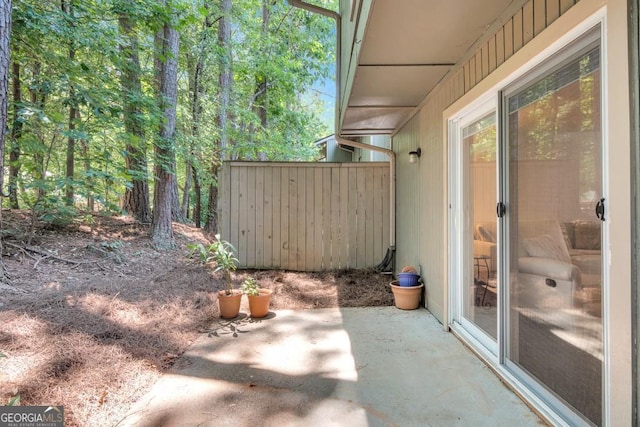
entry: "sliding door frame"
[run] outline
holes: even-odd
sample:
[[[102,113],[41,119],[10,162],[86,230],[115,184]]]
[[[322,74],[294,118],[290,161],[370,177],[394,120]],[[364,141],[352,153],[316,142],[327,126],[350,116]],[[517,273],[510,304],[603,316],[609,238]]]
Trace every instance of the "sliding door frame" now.
[[[510,97],[561,69],[595,48],[599,50],[600,63],[599,68],[602,77],[604,73],[603,58],[604,23],[598,23],[568,43],[527,72],[507,84],[499,92],[499,99],[500,116],[498,129],[500,134],[501,175],[499,181],[501,199],[507,207],[502,223],[503,238],[501,251],[503,286],[501,292],[505,295],[501,309],[503,316],[503,339],[500,344],[500,363],[526,387],[532,390],[566,421],[573,425],[580,425],[586,422],[585,418],[567,407],[554,395],[534,379],[508,357],[511,347],[511,323],[518,321],[507,315],[511,310],[509,299],[511,294],[510,285],[512,258],[511,241],[511,220],[514,213],[510,197],[510,162],[511,156],[509,140],[509,116],[508,101]],[[600,178],[602,193],[599,197],[604,197],[608,199],[606,181],[607,174],[605,161],[607,149],[605,132],[601,130],[600,144],[602,169]],[[604,124],[605,113],[604,86],[604,78],[600,78],[600,123]],[[604,385],[607,381],[605,377],[607,371],[605,367],[606,356],[601,370],[603,379],[601,388],[602,400],[602,419],[604,420],[606,394]],[[605,265],[606,253],[601,253],[602,277],[601,289],[604,296],[608,285]],[[607,247],[606,222],[602,222],[602,248]],[[603,352],[605,352],[606,332],[604,315],[601,319],[603,332]]]
[[[498,309],[497,330],[498,338],[495,340],[479,327],[465,318],[463,295],[465,286],[469,287],[470,279],[463,270],[462,266],[468,270],[470,266],[467,252],[469,248],[465,244],[465,240],[468,236],[464,233],[465,218],[464,205],[465,190],[464,186],[466,173],[463,157],[464,143],[461,133],[464,128],[479,119],[492,114],[496,115],[496,126],[498,126],[497,105],[497,94],[490,94],[480,98],[449,121],[449,132],[451,136],[449,145],[450,175],[449,197],[451,204],[449,223],[455,225],[450,230],[450,266],[449,276],[455,284],[450,291],[450,311],[452,318],[450,324],[456,333],[465,335],[466,339],[474,342],[476,347],[484,357],[492,359],[496,362],[499,355],[498,343],[500,342],[500,310]],[[497,294],[498,307],[500,303],[500,290]],[[498,154],[498,141],[496,141],[496,157]],[[498,138],[498,128],[496,128],[496,138]],[[496,195],[498,190],[496,181]]]
[[[509,218],[508,208],[505,216],[498,221],[498,244],[503,255],[498,254],[498,294],[503,296],[499,299],[498,330],[498,352],[489,351],[485,343],[478,339],[460,324],[461,261],[464,255],[461,250],[462,217],[460,211],[460,164],[459,155],[460,145],[458,133],[465,116],[483,117],[479,109],[492,101],[497,113],[498,165],[498,201],[507,201],[508,188],[500,184],[508,171],[505,157],[503,95],[509,90],[518,86],[531,75],[539,75],[568,60],[573,53],[570,48],[595,27],[600,26],[599,39],[601,64],[602,164],[602,190],[605,195],[609,189],[608,174],[608,150],[607,109],[610,102],[607,95],[607,73],[606,8],[601,7],[583,15],[570,30],[553,33],[540,42],[541,49],[527,58],[524,52],[520,55],[520,61],[507,63],[506,69],[492,75],[445,111],[443,117],[446,123],[449,160],[449,254],[448,272],[449,276],[449,325],[453,333],[469,344],[478,355],[510,386],[534,406],[539,413],[553,423],[559,425],[585,422],[580,416],[553,403],[555,398],[536,384],[522,381],[522,373],[505,359],[508,340],[506,335],[508,331],[504,314],[508,307],[506,282],[509,272],[507,256],[509,243],[505,241]],[[603,249],[603,291],[602,314],[604,347],[602,425],[611,425],[611,359],[608,355],[610,350],[611,331],[608,294],[609,272],[607,267],[610,263],[608,252]],[[604,222],[602,248],[609,248],[608,226]]]

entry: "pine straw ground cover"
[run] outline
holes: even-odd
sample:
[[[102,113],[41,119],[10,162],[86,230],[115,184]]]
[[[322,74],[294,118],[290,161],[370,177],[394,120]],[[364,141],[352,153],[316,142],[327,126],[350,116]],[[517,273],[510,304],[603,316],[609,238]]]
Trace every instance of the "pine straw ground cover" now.
[[[86,217],[62,228],[54,229],[38,222],[32,231],[29,215],[23,212],[3,211],[5,244],[4,261],[12,277],[11,285],[0,285],[0,405],[18,396],[22,405],[64,405],[67,426],[115,426],[128,409],[218,316],[215,292],[224,287],[221,277],[213,274],[210,268],[188,259],[187,242],[206,241],[200,230],[176,223],[174,227],[178,247],[175,251],[157,252],[150,247],[146,227],[135,224],[129,217]],[[278,271],[241,272],[233,276],[237,287],[250,273],[259,279],[261,286],[273,289],[272,310],[391,305],[394,299],[387,287],[388,277],[364,271],[307,274]],[[242,311],[248,312],[245,298]]]

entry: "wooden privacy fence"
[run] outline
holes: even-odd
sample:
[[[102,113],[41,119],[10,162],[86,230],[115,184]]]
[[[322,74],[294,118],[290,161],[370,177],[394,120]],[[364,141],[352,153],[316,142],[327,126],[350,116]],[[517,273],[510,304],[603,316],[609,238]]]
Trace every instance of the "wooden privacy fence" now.
[[[374,267],[382,260],[389,245],[389,163],[276,163],[254,162],[225,162],[220,177],[218,206],[221,236],[237,248],[240,268],[281,269],[301,271],[318,271],[338,269]]]

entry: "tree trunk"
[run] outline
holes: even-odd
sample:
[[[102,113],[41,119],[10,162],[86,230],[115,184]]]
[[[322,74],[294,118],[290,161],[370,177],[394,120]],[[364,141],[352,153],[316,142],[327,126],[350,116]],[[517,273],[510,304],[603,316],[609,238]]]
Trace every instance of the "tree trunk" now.
[[[7,116],[9,85],[10,45],[11,19],[11,13],[12,9],[11,0],[0,0],[0,171],[4,170],[5,141],[7,125]],[[9,277],[5,265],[0,255],[0,281],[5,282],[9,281]],[[4,196],[4,174],[0,172],[0,207],[2,204],[2,199]],[[3,254],[3,242],[0,237],[0,254]],[[2,223],[2,209],[0,209],[0,226]]]
[[[192,168],[193,178],[194,184],[195,204],[193,213],[193,217],[195,224],[196,228],[201,228],[202,200],[202,190],[198,174],[197,168]]]
[[[181,205],[181,214],[187,218],[189,217],[189,206],[192,176],[194,149],[194,144],[193,140],[190,140],[189,145],[189,156],[186,156],[185,163],[185,180]],[[197,97],[194,93],[195,82],[193,61],[193,57],[187,52],[188,84],[189,90],[190,107],[192,116],[192,136],[195,136],[193,128],[196,127],[194,115],[194,103],[193,99]]]
[[[73,83],[69,82],[69,106],[68,125],[69,135],[67,140],[66,163],[66,176],[65,205],[69,206],[73,206],[74,202],[74,189],[73,185],[75,162],[75,139],[74,134],[77,111],[75,96],[75,91]],[[68,15],[70,20],[73,21],[73,0],[61,0],[61,6],[62,12]],[[75,61],[75,41],[72,39],[69,44],[69,52],[68,56],[70,64]]]
[[[201,228],[202,198],[201,187],[197,169],[194,165],[194,160],[199,158],[199,149],[195,142],[200,137],[200,127],[203,109],[202,103],[202,99],[204,95],[204,87],[201,82],[204,69],[204,53],[205,47],[208,42],[206,35],[207,28],[211,27],[212,23],[208,14],[203,25],[203,35],[200,41],[201,47],[195,60],[195,64],[189,67],[190,73],[189,78],[191,97],[192,139],[190,149],[190,158],[187,162],[187,176],[191,175],[194,186],[195,203],[192,217],[197,228]],[[188,186],[186,185],[192,181],[187,179],[185,185],[185,201],[188,200],[187,195]]]
[[[172,167],[171,165],[171,170],[174,171],[174,178],[170,187],[171,193],[172,220],[181,223],[187,223],[187,218],[183,213],[182,209],[180,205],[180,199],[177,179],[175,176],[175,171],[177,168],[177,166],[174,152]]]
[[[126,188],[123,203],[123,209],[130,214],[138,221],[142,223],[149,223],[151,219],[149,196],[148,169],[147,163],[144,124],[142,120],[143,110],[141,105],[142,91],[140,76],[141,71],[137,36],[134,31],[132,23],[127,15],[121,14],[119,18],[119,25],[125,41],[119,48],[123,52],[125,64],[121,74],[121,85],[123,94],[124,114],[124,124],[127,135],[127,140],[125,148],[127,153],[125,159],[127,169],[132,175],[131,186]]]
[[[183,217],[188,219],[189,215],[190,203],[190,199],[189,195],[191,190],[192,172],[193,167],[191,163],[188,159],[185,163],[185,181],[181,206],[181,214]]]
[[[217,207],[218,195],[218,187],[217,183],[219,171],[218,163],[214,163],[211,170],[212,176],[216,177],[215,178],[216,182],[212,182],[209,186],[209,209],[207,221],[205,228],[207,232],[213,235],[218,234],[219,222]]]
[[[88,189],[89,194],[87,198],[87,208],[89,212],[93,213],[95,209],[95,200],[93,196],[94,192],[94,179],[88,174],[91,170],[91,163],[89,153],[89,148],[86,139],[81,139],[80,141],[84,163],[84,168],[87,176],[86,181],[86,185]]]
[[[69,206],[73,206],[74,202],[74,189],[73,184],[75,164],[75,139],[73,136],[73,132],[75,129],[75,122],[77,111],[74,106],[70,106],[69,110],[68,127],[70,134],[67,141],[66,162],[66,178],[67,180],[65,194],[65,205]],[[70,89],[70,97],[74,96],[72,87]]]
[[[153,246],[158,249],[174,249],[175,245],[172,228],[172,215],[175,196],[172,188],[177,188],[175,177],[175,161],[174,138],[176,119],[177,83],[178,33],[170,23],[165,23],[162,29],[157,32],[155,37],[156,47],[156,54],[154,59],[157,97],[163,116],[158,137],[154,145],[155,164],[154,207],[150,233]]]
[[[9,168],[9,193],[10,207],[13,209],[19,209],[18,192],[18,179],[20,168],[20,156],[21,152],[19,143],[22,136],[23,122],[19,116],[22,105],[21,82],[21,65],[15,60],[12,65],[13,71],[13,108],[14,114],[11,135],[11,143],[9,157],[10,161]]]
[[[45,106],[45,95],[40,90],[40,80],[41,66],[40,62],[35,62],[32,69],[33,86],[29,89],[30,95],[30,101],[32,106],[43,111]],[[46,176],[45,171],[45,157],[44,150],[36,150],[33,155],[36,179],[40,182],[37,186],[37,194],[36,201],[40,201],[45,194],[45,180]],[[44,148],[46,144],[43,138],[40,142]]]
[[[167,59],[165,66],[167,65],[170,59],[176,63],[173,65],[176,69],[171,72],[175,74],[175,85],[173,97],[173,129],[171,133],[171,148],[170,157],[171,163],[170,170],[173,171],[174,178],[171,182],[170,188],[171,194],[171,208],[172,220],[181,223],[187,223],[187,218],[181,209],[180,202],[178,183],[175,173],[177,169],[177,164],[173,140],[175,131],[175,121],[177,97],[177,71],[178,43],[179,39],[177,31],[173,28],[169,30],[173,32],[176,39],[175,53],[170,53],[173,57]]]
[[[260,127],[256,130],[252,125],[252,133],[254,133],[254,138],[256,133],[260,133],[264,135],[268,125],[267,116],[267,78],[263,73],[259,73],[256,77],[256,90],[254,94],[255,103],[254,104],[254,109],[260,120]],[[258,159],[261,161],[265,161],[267,157],[266,154],[263,150],[258,150]],[[262,139],[256,138],[258,143]]]
[[[255,107],[259,118],[260,118],[260,132],[264,135],[268,126],[267,115],[268,76],[263,72],[259,72],[256,78]],[[268,38],[270,15],[268,0],[262,0],[262,22],[261,29],[264,39]],[[266,160],[266,154],[263,150],[259,150],[258,154],[258,158],[261,162]]]
[[[218,44],[222,52],[219,57],[219,107],[216,121],[220,134],[220,138],[218,142],[218,149],[214,151],[211,168],[212,182],[209,189],[209,205],[207,221],[205,228],[208,233],[215,234],[218,232],[218,226],[217,197],[218,191],[217,184],[218,180],[219,162],[227,158],[228,134],[228,117],[230,100],[233,81],[232,73],[231,54],[231,35],[230,14],[232,6],[232,0],[220,0],[220,8],[222,15],[219,21],[218,34]]]

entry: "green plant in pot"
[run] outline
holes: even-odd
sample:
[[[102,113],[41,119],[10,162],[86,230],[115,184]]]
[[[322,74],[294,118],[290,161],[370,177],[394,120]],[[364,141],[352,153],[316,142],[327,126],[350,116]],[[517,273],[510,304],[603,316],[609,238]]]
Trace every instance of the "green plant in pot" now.
[[[221,239],[219,234],[216,234],[214,242],[206,246],[200,243],[188,245],[188,247],[191,251],[191,256],[198,255],[202,263],[205,264],[213,262],[215,266],[214,272],[222,271],[225,282],[225,289],[218,292],[218,299],[221,317],[228,319],[237,317],[239,313],[242,294],[240,290],[234,289],[231,276],[231,272],[236,270],[237,266],[238,260],[235,254],[235,249],[231,243]]]
[[[270,301],[272,291],[270,289],[260,288],[257,280],[253,277],[246,278],[241,286],[242,292],[248,296],[250,312],[252,318],[259,318],[267,316],[269,311]]]

